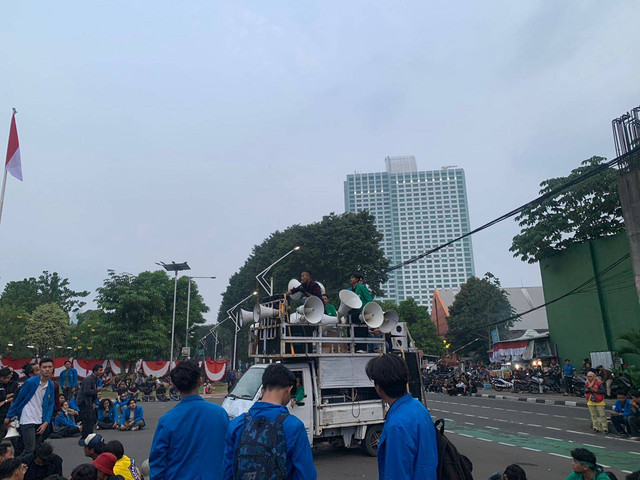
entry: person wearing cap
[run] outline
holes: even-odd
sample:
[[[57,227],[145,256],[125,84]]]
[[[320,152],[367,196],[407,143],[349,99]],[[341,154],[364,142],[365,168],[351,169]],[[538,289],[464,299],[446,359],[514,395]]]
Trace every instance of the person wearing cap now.
[[[83,439],[84,455],[94,460],[101,454],[105,452],[105,443],[103,437],[99,434],[92,433]]]
[[[102,453],[91,463],[97,468],[98,472],[97,480],[124,480],[122,476],[118,475],[114,475],[113,468],[117,460],[115,456],[111,453]]]
[[[584,448],[577,448],[571,451],[573,473],[566,477],[566,480],[609,480],[609,477],[596,462],[596,457],[594,453]]]
[[[199,395],[199,389],[202,383],[201,372],[197,363],[192,360],[186,360],[178,364],[170,373],[171,381],[180,392],[181,400],[176,406],[160,418],[154,436],[149,457],[150,477],[154,480],[171,480],[188,479],[215,480],[222,479],[225,437],[229,423],[228,415],[220,406],[206,401]]]
[[[607,433],[608,431],[608,426],[605,411],[605,392],[604,385],[597,378],[595,373],[590,370],[587,374],[587,380],[585,384],[585,396],[587,400],[587,405],[590,411],[592,423],[592,427],[596,432]]]

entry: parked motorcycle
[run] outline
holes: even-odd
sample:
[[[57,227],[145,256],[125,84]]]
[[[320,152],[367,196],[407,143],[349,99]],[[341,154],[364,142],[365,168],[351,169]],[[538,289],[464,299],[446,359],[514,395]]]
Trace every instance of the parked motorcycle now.
[[[586,389],[586,383],[587,377],[583,375],[576,377],[573,378],[573,394],[578,397],[584,397]]]
[[[499,377],[492,377],[491,379],[491,383],[494,390],[499,391],[511,390],[513,387],[513,383]]]

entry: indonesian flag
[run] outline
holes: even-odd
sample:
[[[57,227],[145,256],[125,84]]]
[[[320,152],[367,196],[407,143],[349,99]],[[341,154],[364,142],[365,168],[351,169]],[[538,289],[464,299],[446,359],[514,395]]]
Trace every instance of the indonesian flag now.
[[[15,118],[16,113],[14,109],[11,122],[8,147],[7,152],[5,168],[11,175],[21,181],[23,180],[22,174],[20,153],[18,136]]]

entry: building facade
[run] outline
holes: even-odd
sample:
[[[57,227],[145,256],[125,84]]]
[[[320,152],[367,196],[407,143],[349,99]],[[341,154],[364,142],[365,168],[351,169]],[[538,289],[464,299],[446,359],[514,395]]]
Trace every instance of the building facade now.
[[[386,172],[348,174],[344,186],[345,212],[368,210],[375,218],[376,226],[383,235],[383,249],[392,266],[397,265],[470,231],[470,226],[464,170],[456,167],[446,167],[432,171],[418,171],[414,156],[385,157]],[[418,304],[430,307],[433,291],[437,289],[456,288],[474,274],[474,267],[471,238],[467,237],[446,248],[389,273],[389,281],[382,287],[385,293],[384,298],[398,302],[410,297],[414,298]]]

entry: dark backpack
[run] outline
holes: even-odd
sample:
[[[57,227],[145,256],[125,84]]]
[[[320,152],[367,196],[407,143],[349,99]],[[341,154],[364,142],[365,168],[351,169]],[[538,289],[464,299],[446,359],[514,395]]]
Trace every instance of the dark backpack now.
[[[473,480],[472,471],[473,466],[470,460],[465,456],[460,454],[454,445],[444,434],[445,427],[445,423],[443,419],[439,419],[434,424],[436,432],[436,438],[438,453],[437,480]]]
[[[289,413],[281,413],[273,422],[263,418],[255,420],[248,412],[245,416],[244,427],[235,456],[233,480],[287,480],[287,457],[284,433],[282,425]]]

